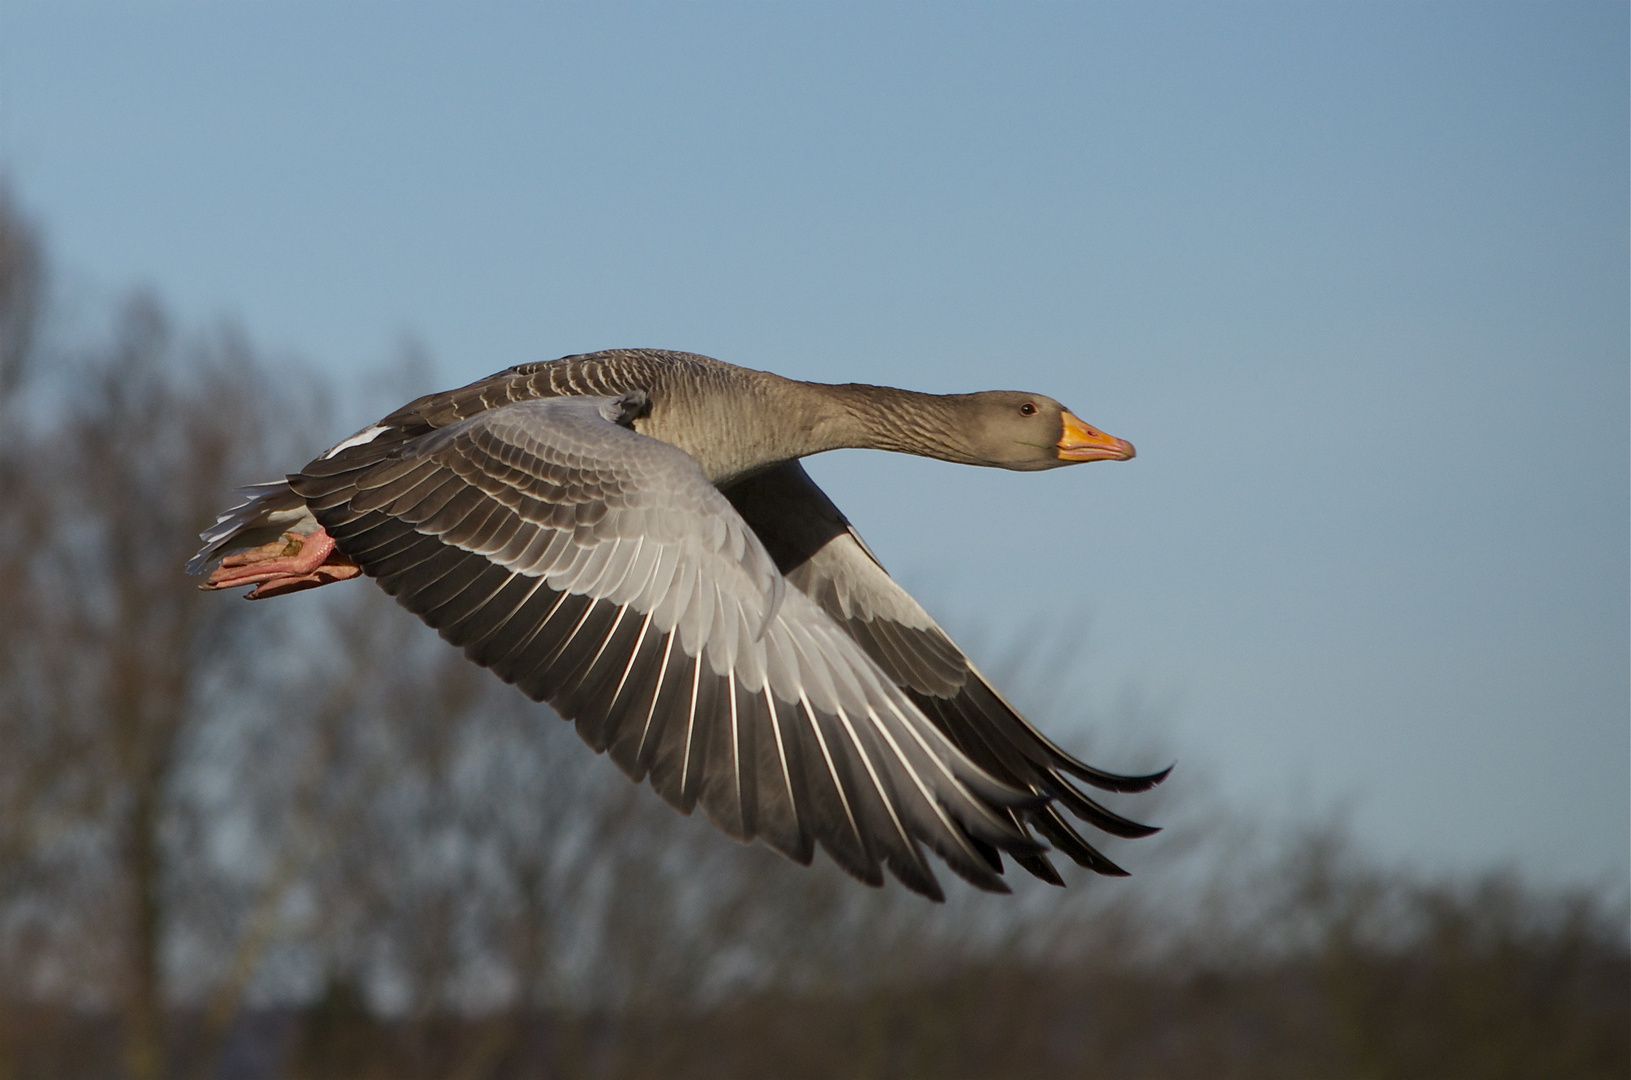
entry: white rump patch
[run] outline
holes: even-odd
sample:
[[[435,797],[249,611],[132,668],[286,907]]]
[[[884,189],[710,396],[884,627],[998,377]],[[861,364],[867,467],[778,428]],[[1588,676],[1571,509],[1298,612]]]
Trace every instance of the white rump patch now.
[[[387,429],[384,425],[373,425],[339,443],[322,455],[323,460],[331,459],[339,453],[348,448],[369,443]]]

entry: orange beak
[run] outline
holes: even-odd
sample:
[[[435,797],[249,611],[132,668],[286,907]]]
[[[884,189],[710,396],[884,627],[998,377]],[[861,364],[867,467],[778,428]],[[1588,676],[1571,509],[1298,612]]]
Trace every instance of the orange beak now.
[[[1078,462],[1102,460],[1127,460],[1135,457],[1135,450],[1130,442],[1104,433],[1082,421],[1068,410],[1063,415],[1063,432],[1057,444],[1058,457],[1064,461]]]

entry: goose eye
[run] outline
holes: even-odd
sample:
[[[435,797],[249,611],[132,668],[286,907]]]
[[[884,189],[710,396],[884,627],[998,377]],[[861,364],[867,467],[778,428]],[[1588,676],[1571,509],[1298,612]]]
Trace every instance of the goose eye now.
[[[1026,402],[1019,407],[1020,414],[1027,417],[1036,414],[1037,408],[1035,404],[1030,402]]]

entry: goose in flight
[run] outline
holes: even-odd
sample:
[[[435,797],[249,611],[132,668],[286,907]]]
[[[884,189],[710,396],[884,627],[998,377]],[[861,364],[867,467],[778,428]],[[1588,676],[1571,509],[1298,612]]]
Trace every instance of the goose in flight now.
[[[678,351],[614,350],[519,366],[458,389],[421,397],[328,450],[283,481],[243,488],[244,502],[221,515],[187,570],[210,573],[205,590],[253,585],[252,600],[367,575],[474,661],[573,722],[583,739],[686,814],[699,804],[719,829],[808,865],[816,844],[859,880],[880,886],[884,867],[911,890],[941,899],[925,846],[976,887],[1003,892],[1003,853],[1041,880],[1063,884],[1047,853],[1050,847],[1100,874],[1124,875],[1065,815],[1119,837],[1141,837],[1156,831],[1111,812],[1082,789],[1143,792],[1167,775],[1120,776],[1081,763],[1038,731],[989,683],[922,607],[886,573],[855,530],[800,466],[799,457],[841,447],[877,448],[1018,471],[1133,457],[1132,445],[1088,426],[1050,397],[1016,391],[937,396],[863,384],[808,384]]]

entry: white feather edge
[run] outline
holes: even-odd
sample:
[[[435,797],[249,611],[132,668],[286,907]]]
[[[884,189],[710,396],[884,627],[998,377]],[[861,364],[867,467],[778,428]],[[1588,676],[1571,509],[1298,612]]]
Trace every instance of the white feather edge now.
[[[206,543],[187,564],[186,572],[194,575],[203,573],[214,558],[230,547],[235,537],[249,530],[265,528],[283,532],[311,533],[316,531],[318,524],[303,501],[289,487],[287,481],[279,480],[245,486],[236,490],[234,494],[245,500],[220,514],[215,523],[199,535]]]

